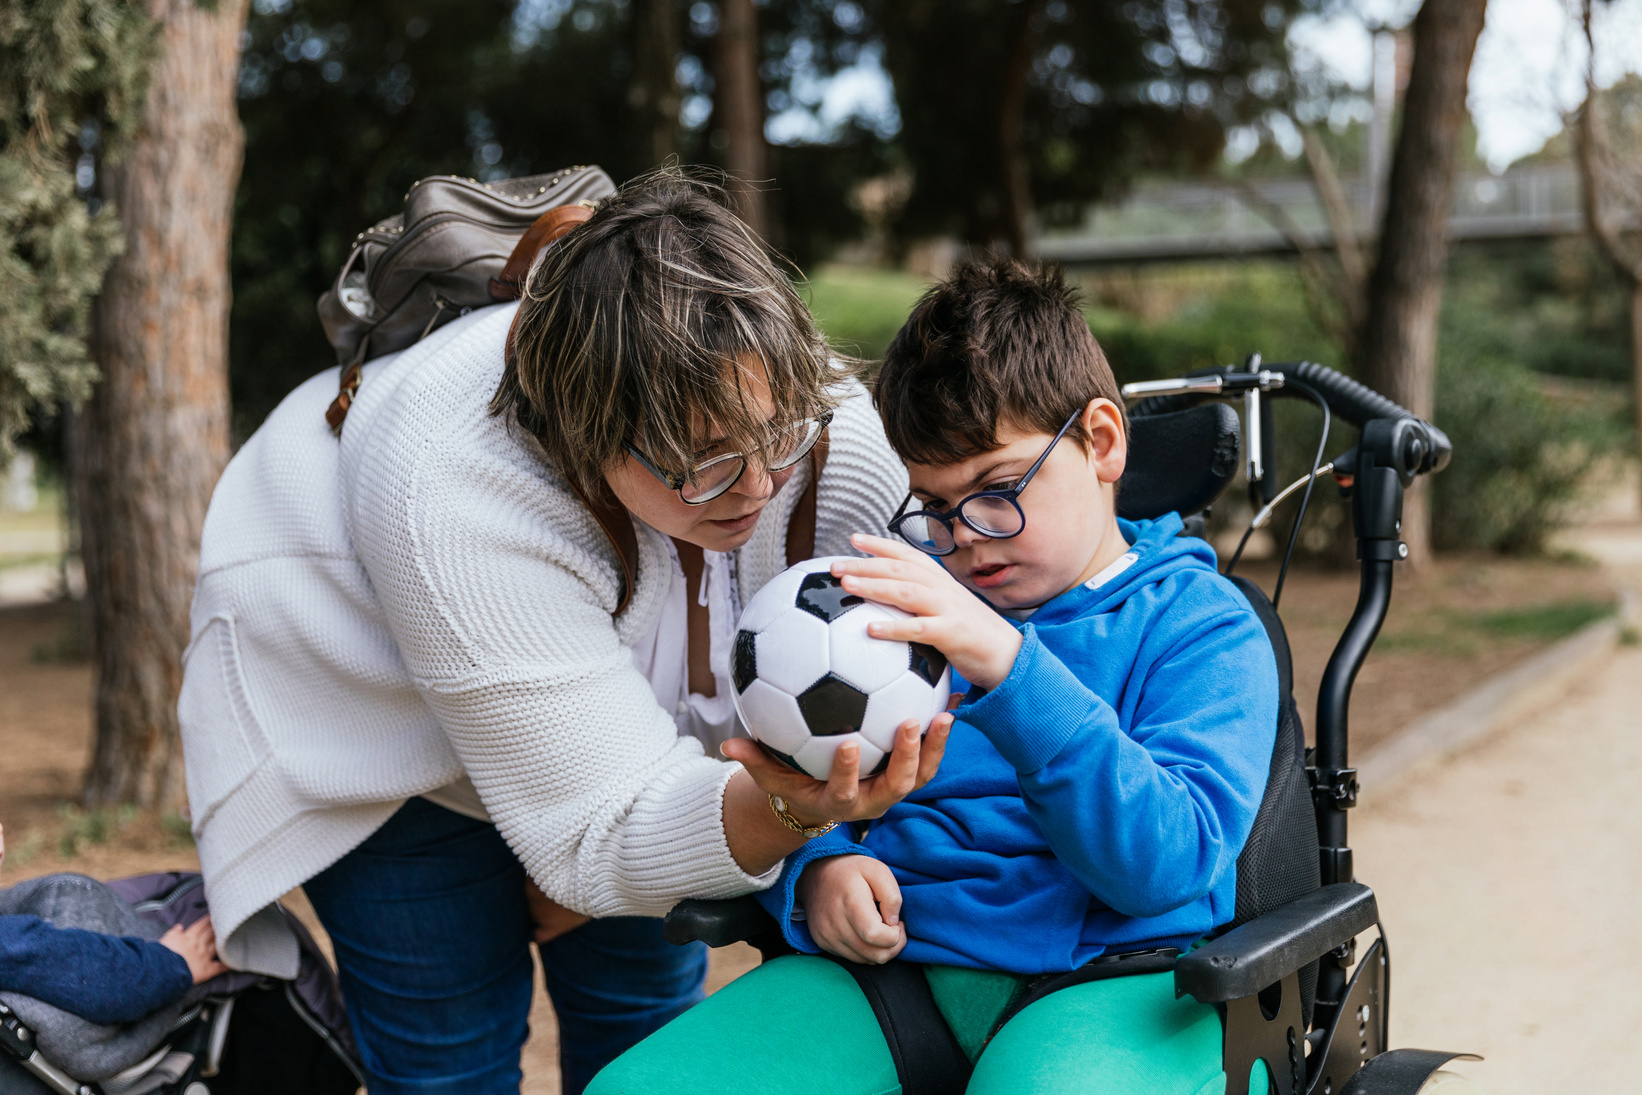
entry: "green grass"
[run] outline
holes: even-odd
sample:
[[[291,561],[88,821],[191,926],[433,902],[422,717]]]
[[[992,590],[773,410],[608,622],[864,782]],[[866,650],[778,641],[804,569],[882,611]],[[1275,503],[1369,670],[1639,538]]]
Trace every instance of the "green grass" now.
[[[1481,614],[1474,617],[1469,626],[1502,638],[1520,638],[1538,641],[1554,641],[1614,612],[1617,606],[1612,602],[1601,603],[1584,600],[1573,600]]]
[[[1473,612],[1452,608],[1433,611],[1411,621],[1412,626],[1381,635],[1376,648],[1386,651],[1431,652],[1457,657],[1471,657],[1477,652],[1479,640],[1553,642],[1613,613],[1617,609],[1614,603],[1576,599],[1532,606],[1484,612]]]
[[[905,321],[913,305],[928,286],[927,282],[898,270],[830,264],[820,267],[809,282],[799,287],[821,329],[841,352],[868,359],[878,359]]]

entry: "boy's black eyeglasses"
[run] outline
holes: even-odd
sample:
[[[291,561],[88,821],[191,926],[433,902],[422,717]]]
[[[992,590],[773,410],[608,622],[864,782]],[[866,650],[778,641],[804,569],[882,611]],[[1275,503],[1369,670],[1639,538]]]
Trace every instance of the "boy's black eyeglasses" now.
[[[624,443],[624,450],[661,482],[679,493],[680,498],[686,505],[702,505],[724,494],[737,482],[746,470],[748,453],[730,453],[712,457],[692,467],[682,476],[663,471],[633,445]],[[795,423],[777,432],[765,450],[768,456],[766,467],[771,473],[783,471],[793,466],[812,450],[834,415],[829,411],[818,416]]]
[[[962,499],[957,506],[946,512],[925,511],[903,512],[913,499],[910,493],[889,523],[889,529],[912,546],[930,555],[944,556],[956,550],[953,520],[959,520],[978,534],[991,539],[1004,539],[1016,537],[1024,530],[1025,517],[1017,498],[1030,482],[1055,446],[1082,414],[1081,407],[1066,422],[1027,472],[1009,489],[977,492]]]

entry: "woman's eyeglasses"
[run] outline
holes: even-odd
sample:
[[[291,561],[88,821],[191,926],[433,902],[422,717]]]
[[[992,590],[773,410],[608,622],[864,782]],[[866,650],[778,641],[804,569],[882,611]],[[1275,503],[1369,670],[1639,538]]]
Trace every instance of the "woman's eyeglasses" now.
[[[1056,445],[1082,414],[1081,407],[1066,422],[1027,472],[1009,489],[977,492],[962,499],[956,507],[944,512],[922,510],[909,513],[903,512],[914,499],[910,493],[889,523],[889,529],[912,546],[930,555],[944,556],[956,550],[954,522],[959,521],[980,535],[992,539],[1004,539],[1016,537],[1024,530],[1025,516],[1017,500]]]
[[[730,453],[712,457],[692,467],[683,476],[664,472],[634,446],[625,443],[624,450],[656,478],[679,494],[680,499],[687,505],[702,505],[722,495],[735,485],[746,471],[749,453]],[[834,415],[829,411],[818,416],[795,423],[776,432],[765,449],[765,468],[775,474],[793,467],[812,450]]]

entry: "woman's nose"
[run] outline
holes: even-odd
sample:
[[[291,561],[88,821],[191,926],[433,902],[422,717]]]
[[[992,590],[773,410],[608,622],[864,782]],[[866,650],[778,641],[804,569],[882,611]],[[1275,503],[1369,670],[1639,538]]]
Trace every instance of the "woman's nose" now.
[[[766,468],[754,461],[749,461],[745,470],[732,489],[756,501],[766,501],[792,474],[790,469],[773,474]]]

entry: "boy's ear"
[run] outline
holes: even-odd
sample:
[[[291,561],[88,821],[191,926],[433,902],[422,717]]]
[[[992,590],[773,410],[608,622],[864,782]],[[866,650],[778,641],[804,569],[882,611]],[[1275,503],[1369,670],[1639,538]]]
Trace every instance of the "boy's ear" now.
[[[1099,480],[1104,483],[1116,483],[1122,476],[1126,466],[1127,452],[1127,440],[1121,410],[1109,399],[1097,397],[1087,404],[1081,417],[1081,423],[1089,440],[1089,457],[1095,465]]]

